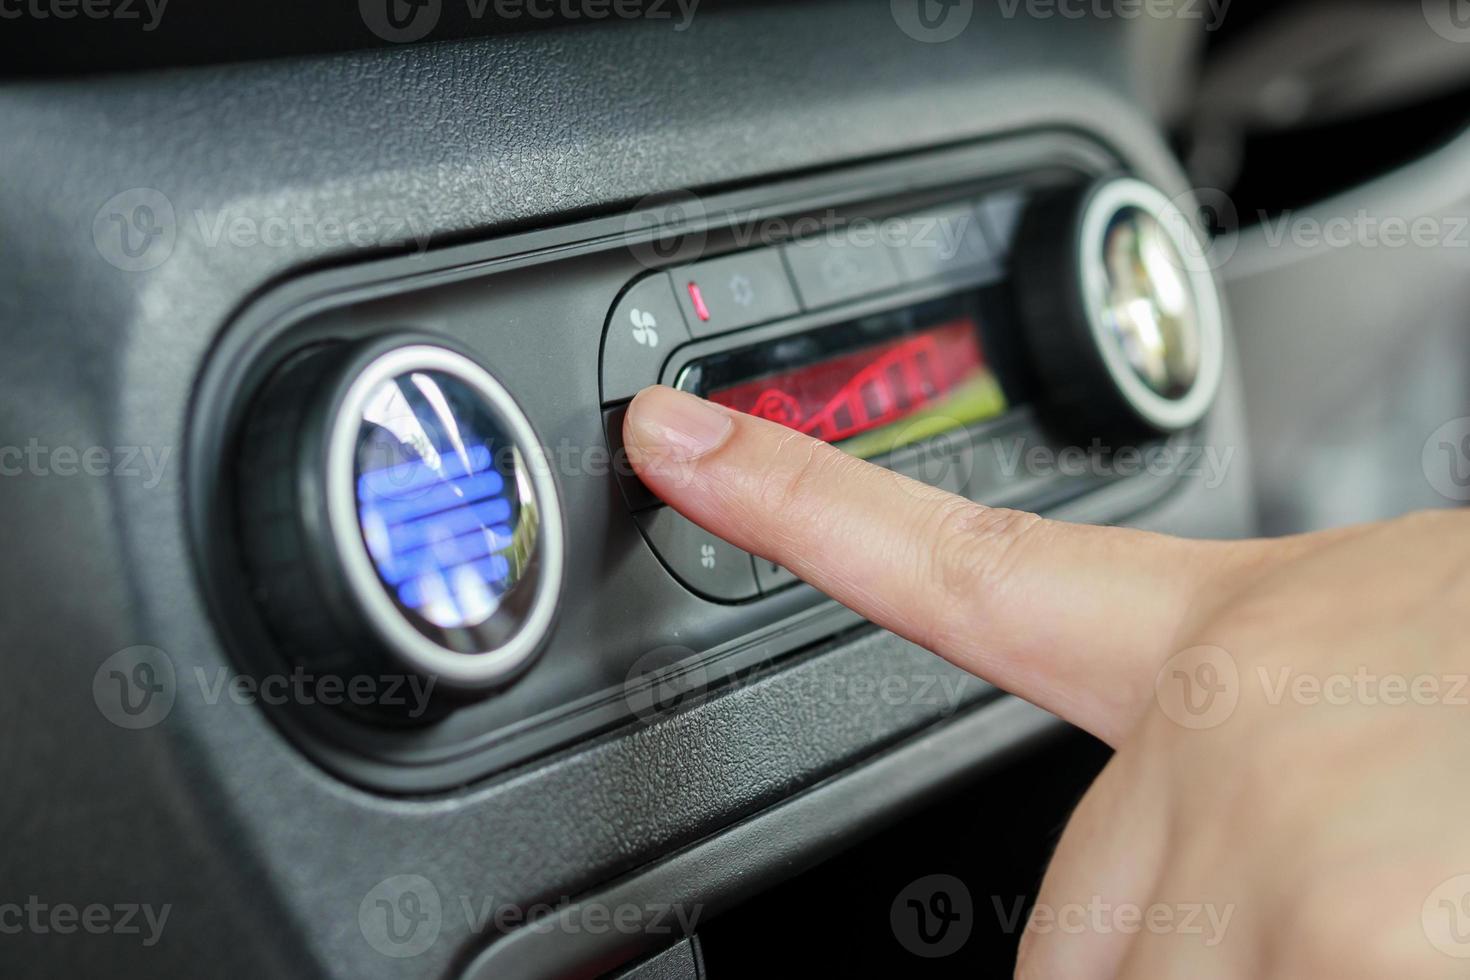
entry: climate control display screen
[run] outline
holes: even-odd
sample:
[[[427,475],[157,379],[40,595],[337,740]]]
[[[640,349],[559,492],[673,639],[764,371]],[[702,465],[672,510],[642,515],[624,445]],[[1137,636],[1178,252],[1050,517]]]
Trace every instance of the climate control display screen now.
[[[944,432],[999,416],[1007,410],[1007,399],[985,356],[974,315],[946,304],[840,325],[709,358],[690,367],[679,385],[727,407],[777,422],[824,441],[841,444],[846,451],[868,459]]]

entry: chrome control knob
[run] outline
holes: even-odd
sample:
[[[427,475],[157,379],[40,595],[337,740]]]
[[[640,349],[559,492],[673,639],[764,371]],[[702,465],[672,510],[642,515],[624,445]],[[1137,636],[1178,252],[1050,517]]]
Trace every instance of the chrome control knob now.
[[[533,660],[551,629],[561,591],[565,544],[558,492],[539,442],[524,414],[503,386],[471,357],[438,342],[399,335],[362,343],[328,343],[301,352],[277,371],[253,402],[238,461],[241,544],[259,607],[289,658],[310,668],[350,676],[389,671],[422,675],[461,697],[505,684]]]
[[[1180,208],[1155,187],[1131,178],[1110,178],[1084,188],[1056,193],[1034,202],[1021,222],[1015,251],[1017,297],[1034,363],[1047,391],[1047,403],[1064,424],[1092,436],[1144,430],[1167,434],[1195,427],[1213,407],[1222,380],[1224,363],[1224,315],[1220,292],[1194,224]]]

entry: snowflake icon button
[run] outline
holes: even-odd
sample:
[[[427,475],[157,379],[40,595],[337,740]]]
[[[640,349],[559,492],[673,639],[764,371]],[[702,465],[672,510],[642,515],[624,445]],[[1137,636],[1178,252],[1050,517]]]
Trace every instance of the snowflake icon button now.
[[[637,519],[650,546],[675,578],[691,591],[715,601],[738,602],[756,598],[760,592],[755,575],[755,565],[752,556],[704,530],[667,507],[638,515]]]

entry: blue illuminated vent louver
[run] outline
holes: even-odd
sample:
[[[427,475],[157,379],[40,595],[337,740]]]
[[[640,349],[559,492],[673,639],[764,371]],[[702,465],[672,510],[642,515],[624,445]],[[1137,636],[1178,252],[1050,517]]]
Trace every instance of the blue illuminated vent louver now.
[[[503,553],[513,545],[513,508],[502,475],[494,469],[491,451],[482,445],[467,449],[468,467],[456,454],[441,455],[435,468],[417,458],[360,475],[357,492],[362,533],[381,579],[393,589],[402,605],[440,623],[481,621],[493,613],[512,576],[509,562]]]

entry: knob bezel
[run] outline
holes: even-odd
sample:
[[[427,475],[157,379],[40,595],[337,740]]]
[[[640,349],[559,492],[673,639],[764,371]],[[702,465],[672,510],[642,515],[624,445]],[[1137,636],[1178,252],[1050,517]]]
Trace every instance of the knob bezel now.
[[[473,359],[448,348],[414,339],[395,338],[393,347],[369,351],[365,364],[360,358],[348,365],[344,376],[350,379],[328,408],[322,459],[324,477],[320,483],[326,517],[326,530],[351,603],[363,615],[367,627],[401,663],[453,687],[472,691],[493,687],[513,675],[536,655],[551,630],[561,592],[565,560],[565,534],[559,494],[543,449],[528,419],[505,387]],[[377,572],[361,530],[356,499],[356,456],[362,416],[370,394],[382,384],[415,371],[438,372],[465,384],[488,403],[524,458],[538,513],[537,554],[541,567],[534,583],[535,592],[524,619],[509,640],[494,649],[465,652],[449,649],[422,633],[393,602]]]
[[[1178,432],[1198,424],[1213,406],[1224,378],[1224,315],[1219,290],[1194,225],[1181,208],[1157,188],[1138,179],[1114,178],[1095,187],[1084,203],[1077,241],[1077,251],[1083,312],[1104,368],[1130,407],[1146,424],[1165,432]],[[1168,237],[1182,265],[1194,302],[1198,328],[1199,368],[1194,380],[1183,397],[1171,398],[1155,391],[1138,375],[1105,318],[1109,285],[1105,248],[1110,226],[1117,215],[1132,208],[1152,217]]]

